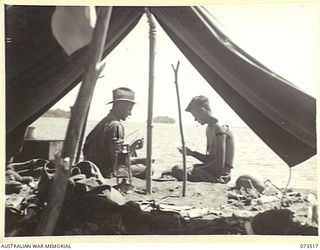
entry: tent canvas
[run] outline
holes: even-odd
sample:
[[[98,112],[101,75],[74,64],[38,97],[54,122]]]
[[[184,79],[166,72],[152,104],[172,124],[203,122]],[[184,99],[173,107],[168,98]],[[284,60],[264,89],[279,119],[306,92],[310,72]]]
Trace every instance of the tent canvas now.
[[[304,93],[289,82],[273,73],[239,48],[222,33],[207,17],[202,9],[197,7],[151,7],[150,9],[161,26],[182,52],[214,89],[263,141],[290,166],[294,166],[304,161],[316,153],[316,102],[314,98]],[[19,145],[18,141],[23,139],[25,128],[40,116],[81,81],[88,50],[88,46],[83,47],[69,56],[59,44],[51,31],[51,18],[55,10],[55,6],[7,6],[5,13],[6,57],[6,144],[7,158],[15,153]],[[135,26],[145,11],[141,7],[114,7],[105,48],[104,56],[108,55]]]

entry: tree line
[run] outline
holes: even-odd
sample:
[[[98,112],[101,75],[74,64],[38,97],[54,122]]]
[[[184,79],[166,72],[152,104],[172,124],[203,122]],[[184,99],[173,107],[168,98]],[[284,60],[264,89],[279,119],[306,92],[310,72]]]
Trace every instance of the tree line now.
[[[43,115],[44,117],[48,117],[63,118],[70,118],[70,113],[71,112],[60,109],[50,110],[52,109],[49,110],[45,113]]]

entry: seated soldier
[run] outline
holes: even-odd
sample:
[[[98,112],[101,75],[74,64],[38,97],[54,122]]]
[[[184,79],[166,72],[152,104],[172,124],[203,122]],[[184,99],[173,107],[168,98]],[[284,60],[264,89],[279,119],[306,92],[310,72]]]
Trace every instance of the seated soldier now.
[[[186,147],[186,155],[191,156],[199,160],[202,164],[196,164],[187,169],[187,180],[195,182],[227,183],[231,180],[230,173],[233,167],[234,149],[234,141],[233,134],[227,125],[220,126],[217,119],[211,115],[212,114],[208,98],[201,96],[196,96],[191,101],[186,109],[189,112],[194,116],[195,120],[202,125],[207,124],[206,132],[207,142],[207,151],[205,155],[196,151],[192,151],[190,148]],[[183,180],[183,169],[179,166],[174,166],[171,171],[171,174],[179,180]],[[179,150],[182,154],[182,150],[180,147]]]
[[[113,173],[113,169],[116,158],[116,152],[118,148],[124,141],[124,128],[120,120],[125,120],[129,116],[135,103],[134,100],[135,93],[131,89],[122,87],[113,90],[113,101],[108,102],[113,104],[112,108],[107,116],[97,124],[95,128],[90,132],[86,139],[83,150],[84,160],[90,161],[97,165],[103,177],[111,177]],[[145,172],[146,168],[145,163],[146,159],[142,158],[132,157],[130,169],[133,176],[141,178],[145,178]],[[136,156],[136,151],[142,148],[144,143],[143,139],[136,139],[130,146],[130,151],[132,156]]]

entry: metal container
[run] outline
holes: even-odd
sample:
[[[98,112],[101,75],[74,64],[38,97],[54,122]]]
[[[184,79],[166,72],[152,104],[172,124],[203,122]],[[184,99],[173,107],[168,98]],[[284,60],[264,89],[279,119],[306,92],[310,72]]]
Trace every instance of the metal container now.
[[[119,183],[119,179],[121,178],[128,179],[130,184],[131,184],[131,179],[130,160],[130,148],[128,144],[126,144],[120,143],[122,144],[118,144],[118,147],[116,151],[116,161],[114,165],[114,175],[117,179],[117,184]]]

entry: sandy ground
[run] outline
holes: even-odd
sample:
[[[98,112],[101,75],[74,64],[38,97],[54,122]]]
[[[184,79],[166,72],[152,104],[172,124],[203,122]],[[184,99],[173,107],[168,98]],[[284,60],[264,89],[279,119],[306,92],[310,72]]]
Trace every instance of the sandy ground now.
[[[151,194],[145,194],[146,185],[146,181],[135,178],[133,178],[133,183],[135,191],[126,195],[126,200],[137,201],[148,201],[152,200],[159,204],[165,204],[179,206],[188,206],[194,208],[205,208],[209,210],[209,213],[202,216],[206,217],[212,210],[215,215],[226,216],[226,217],[235,215],[242,217],[252,217],[261,212],[274,209],[279,209],[282,198],[282,209],[288,209],[292,211],[296,219],[304,224],[310,222],[308,215],[308,210],[311,205],[308,199],[312,198],[316,198],[316,191],[310,190],[297,190],[287,189],[287,196],[282,197],[282,192],[273,187],[266,187],[265,191],[261,194],[254,192],[242,193],[231,184],[225,184],[198,182],[187,182],[186,187],[186,196],[182,196],[183,183],[180,181],[152,181]],[[234,198],[236,194],[239,198]]]
[[[293,225],[288,212],[293,214],[293,222],[303,226],[312,226],[310,233],[310,227],[305,234],[313,234],[318,225],[310,215],[311,202],[310,197],[316,198],[316,192],[309,190],[288,190],[287,195],[282,200],[282,209],[280,209],[281,192],[273,188],[266,189],[262,194],[252,190],[237,190],[230,184],[222,184],[198,182],[187,182],[185,196],[182,195],[182,181],[152,181],[151,194],[146,194],[146,181],[134,177],[132,181],[133,188],[121,191],[128,191],[123,197],[116,191],[114,192],[121,202],[120,207],[113,202],[117,199],[110,199],[110,192],[103,196],[85,191],[76,191],[69,190],[56,232],[57,235],[95,235],[118,234],[174,234],[181,235],[206,234],[210,235],[223,234],[247,234],[247,222],[254,224],[254,220],[259,214],[272,211],[276,214],[269,214],[258,223],[262,230],[269,227],[271,234],[284,234],[289,226]],[[30,229],[24,225],[19,235],[29,235]],[[106,179],[107,184],[112,186],[116,183],[116,179]],[[13,217],[6,219],[6,224],[10,225]],[[299,235],[306,232],[295,231],[291,234]],[[32,231],[36,226],[36,219],[32,225]],[[263,225],[270,222],[272,225]],[[38,215],[37,220],[41,218]]]
[[[179,181],[152,181],[151,188],[151,194],[146,195],[145,193],[146,185],[146,181],[140,179],[134,178],[133,183],[136,191],[127,195],[127,199],[135,201],[142,200],[152,200],[161,201],[162,199],[166,199],[162,202],[169,204],[169,203],[174,204],[179,206],[183,205],[196,207],[219,208],[222,204],[227,205],[227,200],[228,190],[232,185],[218,184],[209,183],[201,182],[196,183],[194,182],[187,182],[186,187],[186,194],[183,198],[182,193],[183,187],[183,183]]]

